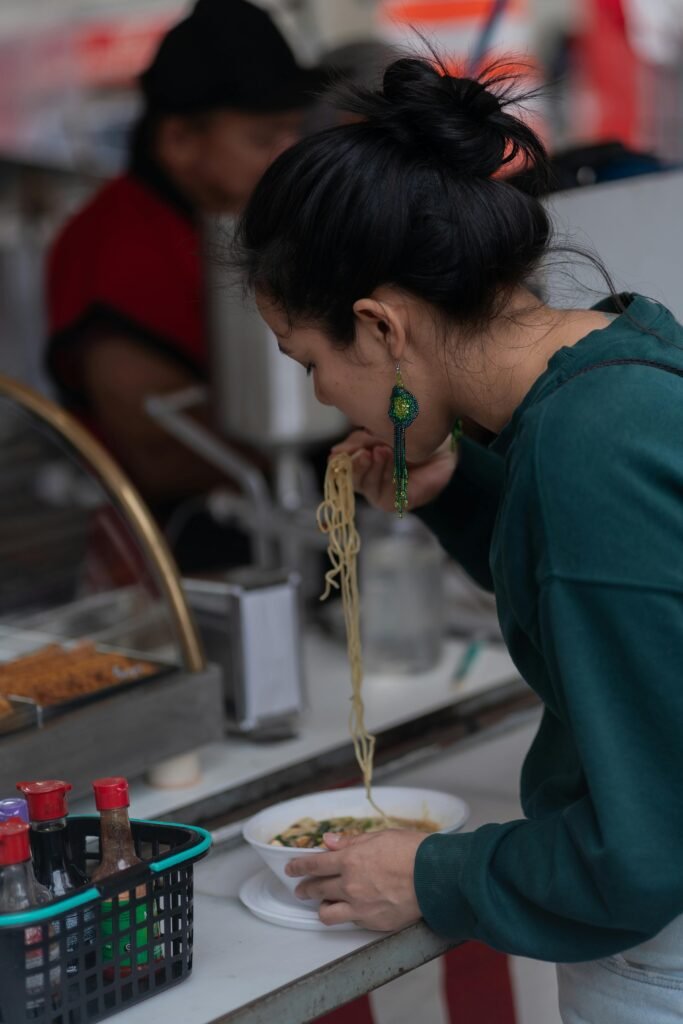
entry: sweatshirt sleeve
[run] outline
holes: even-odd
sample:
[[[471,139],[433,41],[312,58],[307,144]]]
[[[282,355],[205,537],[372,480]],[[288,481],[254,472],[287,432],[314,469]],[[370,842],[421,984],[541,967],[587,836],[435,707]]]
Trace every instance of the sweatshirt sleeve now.
[[[416,515],[431,529],[449,556],[456,560],[479,585],[492,592],[493,588],[489,559],[492,534],[503,484],[504,460],[492,451],[465,437],[462,443],[457,467],[448,485],[435,501],[417,510]]]
[[[432,835],[419,846],[415,875],[417,896],[426,922],[436,931],[457,939],[476,938],[507,952],[540,959],[578,962],[614,954],[651,938],[683,910],[683,801],[673,780],[683,778],[683,691],[680,667],[683,663],[683,592],[674,589],[576,581],[554,577],[541,587],[539,611],[540,644],[549,668],[554,700],[545,715],[551,732],[554,714],[570,722],[585,778],[566,781],[583,794],[546,818],[485,826],[468,835]]]

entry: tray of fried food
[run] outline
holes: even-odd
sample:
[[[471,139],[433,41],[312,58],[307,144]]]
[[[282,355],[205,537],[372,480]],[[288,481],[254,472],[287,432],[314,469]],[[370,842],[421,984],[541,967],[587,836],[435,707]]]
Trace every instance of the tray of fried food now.
[[[171,671],[170,667],[114,651],[103,650],[86,641],[67,647],[52,643],[37,651],[0,664],[0,697],[14,705],[18,701],[29,701],[41,710],[40,719],[53,712],[58,712],[130,685]],[[5,711],[3,719],[16,712],[16,707]]]
[[[29,727],[38,727],[40,723],[40,710],[32,700],[25,698],[15,698],[0,696],[0,735]]]

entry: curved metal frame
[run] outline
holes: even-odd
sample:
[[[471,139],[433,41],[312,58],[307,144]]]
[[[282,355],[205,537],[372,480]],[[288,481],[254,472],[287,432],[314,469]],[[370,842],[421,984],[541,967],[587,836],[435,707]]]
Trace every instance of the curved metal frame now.
[[[59,434],[65,437],[86,463],[92,466],[109,495],[124,514],[137,540],[157,573],[157,580],[171,612],[185,665],[189,671],[200,671],[207,667],[200,639],[184,594],[178,570],[164,538],[137,490],[100,443],[68,413],[51,401],[19,382],[0,374],[0,394],[10,398],[43,420]]]

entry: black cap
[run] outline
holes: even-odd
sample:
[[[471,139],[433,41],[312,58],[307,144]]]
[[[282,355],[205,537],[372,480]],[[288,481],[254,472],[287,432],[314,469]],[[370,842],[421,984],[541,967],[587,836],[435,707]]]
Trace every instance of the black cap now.
[[[158,113],[181,114],[224,108],[258,112],[275,112],[303,107],[311,102],[324,83],[324,73],[318,69],[300,67],[284,37],[266,11],[244,0],[198,0],[190,15],[171,29],[164,37],[151,64],[141,77],[140,83],[149,108]]]

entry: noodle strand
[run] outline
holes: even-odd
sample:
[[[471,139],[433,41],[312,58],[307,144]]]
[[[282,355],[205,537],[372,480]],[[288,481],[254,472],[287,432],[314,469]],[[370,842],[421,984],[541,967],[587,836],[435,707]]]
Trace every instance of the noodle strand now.
[[[368,801],[385,821],[387,817],[372,798],[372,778],[376,737],[368,732],[365,725],[362,692],[363,669],[360,630],[360,601],[357,570],[357,556],[360,549],[360,538],[355,525],[355,499],[352,474],[352,458],[344,453],[332,458],[328,464],[324,485],[324,499],[318,509],[317,518],[319,529],[328,536],[328,551],[331,567],[325,574],[325,590],[320,600],[328,598],[333,588],[341,591],[352,686],[350,729],[356,758],[361,771]]]

